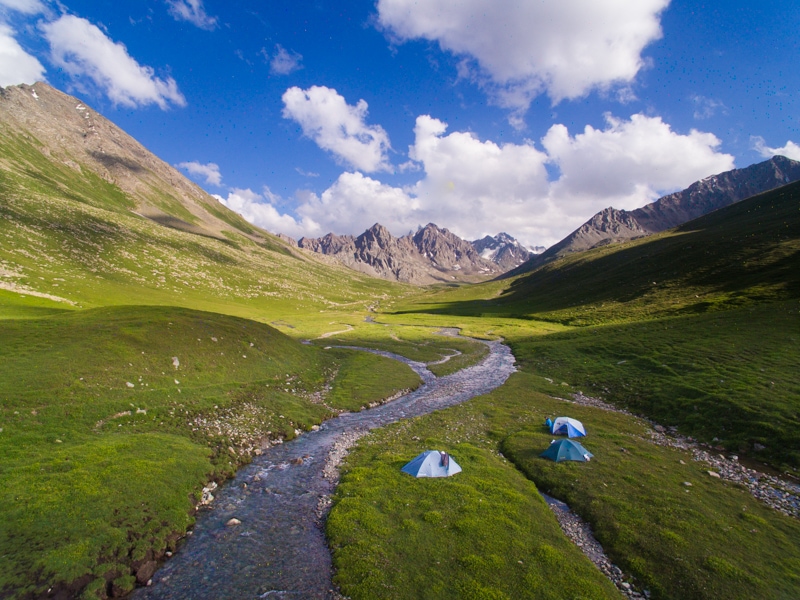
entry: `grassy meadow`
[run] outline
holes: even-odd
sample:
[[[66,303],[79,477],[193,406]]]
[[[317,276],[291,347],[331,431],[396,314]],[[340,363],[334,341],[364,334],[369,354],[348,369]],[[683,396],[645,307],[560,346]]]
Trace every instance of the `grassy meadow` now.
[[[611,559],[627,573],[639,589],[649,591],[653,598],[793,598],[800,587],[800,524],[758,503],[745,488],[708,476],[708,467],[693,461],[688,452],[653,445],[646,434],[649,425],[634,417],[568,403],[555,397],[566,396],[565,387],[523,370],[495,392],[450,409],[372,432],[347,459],[327,528],[337,570],[336,581],[350,598],[594,598],[619,597],[587,559],[563,537],[554,518],[537,493],[537,488],[565,501],[588,521]],[[581,442],[596,456],[590,463],[555,463],[539,458],[552,439],[542,421],[565,413],[583,421],[590,435]],[[448,479],[413,479],[399,469],[424,448],[449,451],[465,470]]]

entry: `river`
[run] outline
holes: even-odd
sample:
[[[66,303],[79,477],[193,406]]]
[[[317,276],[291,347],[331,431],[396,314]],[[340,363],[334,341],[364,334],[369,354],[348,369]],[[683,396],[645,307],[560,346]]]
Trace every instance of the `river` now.
[[[303,434],[291,442],[271,447],[238,472],[236,477],[217,490],[213,508],[199,512],[193,533],[185,544],[153,577],[152,585],[135,591],[131,597],[137,600],[173,599],[202,600],[275,598],[332,599],[337,597],[331,578],[331,559],[319,514],[320,502],[333,492],[334,484],[323,472],[327,458],[335,444],[354,432],[363,431],[458,404],[499,387],[515,369],[513,356],[508,347],[499,342],[485,342],[491,351],[480,364],[438,379],[422,364],[386,352],[376,352],[409,364],[423,379],[423,385],[412,393],[372,409],[341,415],[322,424],[319,430]],[[226,524],[234,518],[242,522],[236,525]]]

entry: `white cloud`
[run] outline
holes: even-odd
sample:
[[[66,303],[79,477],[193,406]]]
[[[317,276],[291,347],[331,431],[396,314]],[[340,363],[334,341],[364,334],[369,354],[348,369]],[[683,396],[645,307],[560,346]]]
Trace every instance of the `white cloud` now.
[[[301,125],[304,135],[310,138],[321,148],[332,152],[336,158],[364,172],[391,171],[386,154],[390,148],[389,136],[379,125],[370,126],[365,123],[368,105],[362,98],[355,106],[348,105],[345,99],[333,89],[322,86],[313,86],[306,90],[295,87],[289,88],[282,97],[284,103],[283,118],[293,119]]]
[[[218,20],[217,17],[209,17],[205,11],[203,4],[203,0],[166,0],[169,7],[169,13],[177,20],[181,20],[189,22],[201,29],[212,30],[216,28]]]
[[[51,56],[54,63],[75,78],[87,77],[103,90],[114,103],[130,107],[138,107],[155,103],[164,111],[170,103],[183,107],[187,103],[173,78],[163,79],[156,77],[151,67],[139,65],[129,54],[123,44],[113,42],[96,26],[83,19],[68,14],[51,23],[42,23],[40,27],[51,46]]]
[[[38,14],[44,11],[45,7],[40,0],[0,0],[0,7],[4,7],[25,14]]]
[[[693,130],[686,134],[677,133],[660,118],[636,114],[625,120],[607,116],[604,130],[586,126],[582,132],[572,136],[564,125],[553,125],[541,140],[541,149],[533,142],[500,145],[467,132],[447,132],[447,124],[425,114],[416,119],[414,144],[409,147],[409,158],[424,171],[419,182],[401,189],[356,172],[344,172],[322,195],[307,193],[295,211],[300,220],[278,213],[276,203],[262,204],[260,195],[253,201],[231,200],[230,207],[243,212],[248,219],[273,231],[316,237],[328,232],[358,234],[378,221],[398,236],[432,221],[469,240],[506,230],[527,245],[553,245],[606,206],[633,209],[709,175],[733,169],[733,156],[718,152],[720,141],[712,134]],[[555,174],[548,175],[548,166]]]
[[[442,49],[478,62],[477,74],[482,75],[494,101],[504,107],[525,111],[534,97],[545,92],[556,102],[582,96],[597,88],[604,89],[614,85],[630,83],[645,65],[641,52],[648,44],[661,37],[660,16],[671,0],[561,0],[557,2],[521,2],[517,0],[470,0],[454,3],[449,0],[378,0],[378,24],[397,40],[425,39],[438,42]],[[463,62],[459,70],[463,77],[466,70]]]
[[[264,196],[249,189],[239,189],[233,188],[226,198],[216,195],[215,196],[223,205],[240,214],[249,222],[255,225],[273,233],[283,233],[292,237],[297,238],[307,235],[324,235],[319,225],[308,218],[303,218],[299,221],[290,215],[280,213],[270,201],[275,201],[277,197],[266,187]]]
[[[470,133],[456,132],[445,135],[447,124],[428,116],[421,116],[416,119],[415,143],[409,150],[410,157],[423,165],[425,177],[412,189],[426,213],[426,219],[442,224],[462,235],[472,236],[481,228],[493,225],[498,231],[508,229],[526,219],[529,214],[540,214],[549,212],[548,178],[545,166],[548,157],[531,143],[498,145],[491,141],[482,141]]]
[[[203,164],[196,161],[192,161],[190,162],[183,162],[178,164],[177,167],[186,170],[189,174],[205,178],[205,183],[220,187],[221,185],[222,177],[218,165],[214,163]]]
[[[757,136],[753,136],[751,139],[754,149],[766,158],[770,158],[775,155],[780,155],[795,160],[800,161],[800,145],[790,140],[782,147],[778,148],[772,148],[767,146],[763,137]]]
[[[14,38],[14,31],[7,25],[0,22],[0,87],[25,83],[31,84],[44,79],[45,70],[42,64],[34,57],[26,52]]]
[[[270,69],[273,74],[284,75],[290,74],[302,68],[301,62],[303,56],[294,51],[290,52],[278,44],[276,47],[275,55],[269,59]]]
[[[693,114],[695,119],[700,120],[711,118],[720,112],[724,115],[728,115],[728,110],[724,103],[718,100],[700,95],[692,95],[691,99],[695,106],[695,110]]]
[[[733,156],[717,152],[720,142],[713,134],[692,130],[686,135],[676,133],[661,118],[635,114],[627,122],[607,115],[607,128],[600,130],[586,125],[584,132],[571,137],[564,125],[553,125],[541,141],[551,160],[560,168],[561,178],[551,186],[553,197],[564,203],[586,208],[612,204],[616,208],[635,208],[655,199],[663,192],[680,189],[706,176],[734,168]]]
[[[310,194],[296,212],[304,219],[319,225],[323,234],[331,231],[339,233],[352,233],[359,234],[378,221],[392,231],[405,231],[419,224],[419,202],[401,189],[387,185],[359,173],[346,172],[340,175],[336,182],[319,196]]]
[[[718,152],[719,140],[711,134],[692,131],[684,136],[675,132],[659,118],[634,114],[628,121],[607,117],[607,127],[601,131],[587,126],[581,134],[571,136],[564,125],[554,125],[542,139],[543,152],[532,143],[499,145],[465,132],[446,133],[446,124],[425,114],[417,118],[414,145],[409,148],[409,156],[423,167],[425,176],[416,184],[405,189],[395,188],[357,173],[344,173],[321,197],[311,196],[296,211],[315,222],[324,232],[359,233],[377,220],[397,235],[432,221],[469,240],[506,230],[527,245],[552,245],[610,204],[617,208],[635,208],[711,174],[733,168],[733,157]],[[548,178],[548,164],[561,171],[555,180]]]

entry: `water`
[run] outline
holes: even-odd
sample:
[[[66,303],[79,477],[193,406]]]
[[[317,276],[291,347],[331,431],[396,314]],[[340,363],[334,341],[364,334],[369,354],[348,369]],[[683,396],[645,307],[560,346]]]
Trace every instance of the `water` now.
[[[176,600],[281,598],[332,599],[336,597],[331,578],[331,557],[325,540],[319,515],[320,500],[333,492],[333,483],[322,474],[329,451],[335,443],[354,431],[363,431],[458,404],[499,387],[515,369],[513,354],[501,342],[486,342],[491,352],[480,364],[438,379],[422,364],[388,353],[376,352],[409,364],[423,379],[423,385],[408,395],[370,410],[344,414],[323,424],[318,431],[307,433],[288,443],[272,447],[239,472],[233,480],[218,490],[212,509],[199,512],[193,534],[183,548],[154,575],[152,586],[138,590],[131,596],[137,600],[164,599]],[[225,525],[232,518],[240,519],[241,525]]]

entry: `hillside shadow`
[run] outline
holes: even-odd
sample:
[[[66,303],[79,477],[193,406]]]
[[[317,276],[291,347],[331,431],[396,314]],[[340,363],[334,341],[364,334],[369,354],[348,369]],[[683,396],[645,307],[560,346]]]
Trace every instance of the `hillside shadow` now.
[[[90,156],[99,162],[108,169],[112,169],[116,167],[121,167],[129,171],[137,173],[146,172],[146,169],[136,162],[119,156],[94,150],[89,152]]]
[[[532,272],[513,281],[500,297],[489,300],[471,300],[437,304],[410,311],[467,316],[509,316],[522,317],[608,303],[656,303],[662,309],[684,312],[704,312],[712,305],[705,300],[692,301],[686,295],[690,288],[704,294],[748,297],[761,300],[776,300],[800,296],[800,216],[796,208],[800,202],[800,186],[787,186],[770,194],[765,194],[712,213],[670,232],[617,245],[602,247],[571,255],[544,265]]]

